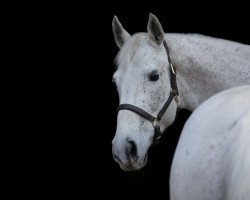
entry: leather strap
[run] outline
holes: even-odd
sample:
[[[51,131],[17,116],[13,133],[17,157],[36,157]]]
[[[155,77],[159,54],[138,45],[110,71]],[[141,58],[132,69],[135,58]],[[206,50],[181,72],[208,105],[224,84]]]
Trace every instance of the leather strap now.
[[[162,117],[166,111],[172,101],[175,96],[176,95],[172,92],[171,92],[169,97],[167,101],[159,112],[157,116],[157,117],[160,121]]]
[[[167,55],[170,68],[171,83],[171,87],[174,91],[175,90],[177,96],[179,95],[178,86],[177,88],[176,74],[176,70],[173,64],[170,56],[170,52],[167,44],[165,40],[164,39],[163,44],[164,45]]]
[[[153,121],[154,123],[155,117],[152,116],[152,115],[145,111],[140,108],[130,104],[122,104],[118,106],[117,111],[118,113],[121,110],[129,110],[149,120],[152,124]]]

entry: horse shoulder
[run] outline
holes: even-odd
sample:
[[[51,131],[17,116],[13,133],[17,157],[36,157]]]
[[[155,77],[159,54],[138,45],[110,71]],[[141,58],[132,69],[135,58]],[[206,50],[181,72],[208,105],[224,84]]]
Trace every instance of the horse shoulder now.
[[[245,200],[249,199],[250,195],[250,137],[250,108],[244,115],[237,120],[232,128],[229,132],[230,135],[232,135],[231,140],[229,143],[228,148],[226,152],[227,162],[225,162],[226,176],[224,181],[226,186],[225,189],[226,199],[231,200],[240,199]]]

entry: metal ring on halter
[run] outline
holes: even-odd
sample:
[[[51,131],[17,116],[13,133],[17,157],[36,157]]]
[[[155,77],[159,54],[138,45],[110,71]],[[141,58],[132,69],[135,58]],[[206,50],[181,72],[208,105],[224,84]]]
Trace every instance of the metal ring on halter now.
[[[152,124],[155,129],[156,126],[160,126],[160,120],[156,117],[152,123]]]

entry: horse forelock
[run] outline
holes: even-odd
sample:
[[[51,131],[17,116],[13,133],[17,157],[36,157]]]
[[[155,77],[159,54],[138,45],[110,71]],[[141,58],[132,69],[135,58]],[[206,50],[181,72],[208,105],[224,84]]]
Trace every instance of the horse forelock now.
[[[138,49],[139,49],[139,47],[147,41],[147,34],[145,33],[136,33],[138,34],[134,34],[129,41],[126,42],[122,48],[121,48],[116,57],[114,60],[114,63],[116,66],[117,67],[121,65],[124,66],[130,65],[129,64],[133,58],[133,57]]]

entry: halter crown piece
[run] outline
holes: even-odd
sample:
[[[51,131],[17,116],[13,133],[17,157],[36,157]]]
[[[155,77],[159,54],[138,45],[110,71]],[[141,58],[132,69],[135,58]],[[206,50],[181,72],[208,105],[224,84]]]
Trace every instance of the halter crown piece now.
[[[163,106],[161,110],[159,112],[156,117],[153,116],[147,112],[140,108],[136,106],[129,104],[120,104],[117,109],[117,113],[118,112],[121,110],[128,110],[133,112],[150,121],[152,125],[154,128],[154,137],[153,141],[156,145],[159,141],[162,135],[162,133],[160,130],[160,122],[162,118],[162,117],[170,105],[170,104],[172,101],[174,99],[177,105],[177,112],[179,109],[179,103],[178,96],[179,98],[179,93],[176,80],[176,70],[171,60],[169,49],[165,40],[163,42],[167,55],[170,68],[170,76],[171,74],[170,80],[171,86],[170,95],[166,102]]]

